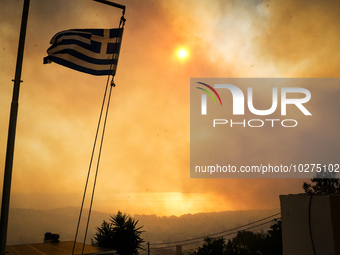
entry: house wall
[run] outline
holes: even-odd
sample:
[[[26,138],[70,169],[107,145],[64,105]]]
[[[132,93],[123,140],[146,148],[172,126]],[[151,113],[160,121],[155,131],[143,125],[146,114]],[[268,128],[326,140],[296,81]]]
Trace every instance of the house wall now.
[[[312,241],[313,240],[316,255],[340,255],[340,195],[314,195],[298,194],[296,195],[280,195],[282,226],[283,250],[283,255],[314,255]]]

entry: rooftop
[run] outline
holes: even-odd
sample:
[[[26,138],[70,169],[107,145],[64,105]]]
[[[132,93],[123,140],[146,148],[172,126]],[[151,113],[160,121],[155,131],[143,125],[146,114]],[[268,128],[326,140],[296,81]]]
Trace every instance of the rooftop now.
[[[46,243],[29,244],[15,245],[9,245],[6,250],[8,255],[63,255],[72,254],[73,245],[73,241],[67,241],[63,242],[59,242],[55,243],[50,242]],[[105,254],[109,255],[110,254],[116,254],[114,251],[107,249],[93,246],[89,245],[85,245],[84,254],[88,255]],[[75,250],[74,254],[77,255],[82,253],[82,243],[76,243]]]

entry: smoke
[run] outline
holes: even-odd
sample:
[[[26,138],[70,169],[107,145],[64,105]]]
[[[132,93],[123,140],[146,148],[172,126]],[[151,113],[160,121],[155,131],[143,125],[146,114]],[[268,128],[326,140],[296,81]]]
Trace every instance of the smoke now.
[[[339,2],[330,0],[331,1],[286,1],[282,2],[270,1],[267,4],[271,14],[267,27],[258,41],[257,45],[259,52],[266,61],[271,61],[275,63],[277,67],[281,69],[286,76],[291,77],[338,77],[337,72],[339,64],[339,57],[338,48],[340,37],[337,32],[339,29],[339,17],[336,10],[339,8]]]
[[[100,208],[105,211],[112,201],[137,213],[146,211],[161,214],[178,213],[166,202],[176,193],[188,194],[175,197],[184,204],[193,203],[205,210],[252,209],[278,207],[278,195],[288,192],[300,192],[302,180],[190,179],[189,174],[190,150],[189,79],[193,77],[335,77],[339,66],[338,3],[334,1],[209,1],[144,1],[130,0],[125,2],[127,19],[112,99],[99,174],[96,196]],[[58,192],[71,195],[70,201],[81,195],[84,184],[106,79],[105,77],[94,77],[67,69],[56,64],[41,65],[51,38],[58,31],[73,28],[117,27],[121,12],[92,1],[48,1],[34,0],[31,4],[28,26],[19,113],[13,184],[14,193],[32,194],[32,201],[39,192],[50,194],[52,199]],[[15,66],[21,1],[2,1],[1,18],[0,78],[2,84],[10,83]],[[1,86],[0,97],[1,137],[1,164],[4,164],[11,86]],[[181,62],[175,56],[175,51],[181,45],[189,49],[190,58]],[[203,193],[204,203],[197,198]],[[157,199],[148,194],[157,193]],[[136,194],[134,199],[123,200]]]

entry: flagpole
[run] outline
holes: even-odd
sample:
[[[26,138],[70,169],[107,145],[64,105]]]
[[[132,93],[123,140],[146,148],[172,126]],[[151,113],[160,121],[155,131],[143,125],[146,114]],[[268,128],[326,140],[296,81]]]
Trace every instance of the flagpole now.
[[[20,34],[15,75],[14,83],[13,92],[10,115],[8,134],[6,157],[5,166],[3,185],[2,202],[1,209],[0,232],[0,255],[5,255],[6,253],[7,230],[8,226],[8,221],[10,198],[11,185],[12,173],[14,150],[16,129],[18,106],[19,93],[21,80],[21,76],[23,57],[27,24],[28,15],[29,7],[30,0],[24,0]]]
[[[112,6],[123,10],[123,16],[125,13],[125,8],[127,8],[123,5],[112,2],[105,0],[94,0],[92,1],[100,2],[104,4]]]

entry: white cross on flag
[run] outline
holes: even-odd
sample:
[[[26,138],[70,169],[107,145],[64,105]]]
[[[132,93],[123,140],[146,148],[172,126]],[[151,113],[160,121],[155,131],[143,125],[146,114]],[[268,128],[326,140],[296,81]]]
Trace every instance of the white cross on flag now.
[[[44,58],[44,64],[54,62],[73,69],[79,71],[94,75],[115,75],[122,36],[123,32],[123,28],[117,29],[74,29],[62,31],[54,35],[50,43],[53,45],[47,49],[48,56]]]

